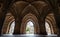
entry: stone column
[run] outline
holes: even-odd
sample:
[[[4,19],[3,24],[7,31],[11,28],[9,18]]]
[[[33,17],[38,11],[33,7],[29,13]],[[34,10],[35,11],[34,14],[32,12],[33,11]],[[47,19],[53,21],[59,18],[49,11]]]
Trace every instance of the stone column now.
[[[2,14],[1,12],[0,17],[0,34],[4,34],[2,32],[4,20],[5,20],[5,14],[4,13]]]
[[[1,18],[0,16],[0,34],[2,34],[2,29],[5,17],[4,19],[3,15]]]
[[[39,19],[39,23],[40,29],[40,35],[46,35],[45,23],[45,19],[44,18],[40,18],[42,19]]]
[[[20,34],[20,22],[18,21],[20,21],[17,17],[15,20],[15,25],[14,34]]]
[[[55,14],[55,17],[56,23],[58,27],[59,28],[55,30],[58,30],[57,34],[60,35],[60,22],[59,18],[60,20],[60,15]]]

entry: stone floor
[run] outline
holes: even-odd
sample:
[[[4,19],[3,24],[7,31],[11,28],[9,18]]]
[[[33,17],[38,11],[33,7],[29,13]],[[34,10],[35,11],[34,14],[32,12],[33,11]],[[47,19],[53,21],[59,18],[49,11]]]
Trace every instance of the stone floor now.
[[[56,35],[37,35],[33,34],[35,35],[30,34],[26,34],[16,35],[11,35],[5,34],[7,35],[1,35],[0,37],[59,37]]]

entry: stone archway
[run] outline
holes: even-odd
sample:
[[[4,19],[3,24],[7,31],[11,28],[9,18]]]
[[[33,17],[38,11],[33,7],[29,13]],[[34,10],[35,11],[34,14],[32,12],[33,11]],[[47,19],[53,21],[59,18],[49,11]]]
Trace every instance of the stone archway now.
[[[39,26],[38,21],[36,17],[35,15],[34,17],[34,15],[30,13],[26,15],[25,16],[22,20],[22,22],[20,30],[21,33],[23,34],[27,33],[25,32],[26,28],[26,24],[28,21],[32,21],[34,24],[34,33],[37,34],[39,33]]]
[[[14,17],[11,13],[7,13],[5,19],[2,29],[1,35],[2,34],[9,34],[9,32],[10,26],[13,21],[15,21]]]
[[[51,35],[54,34],[52,35],[56,34],[57,35],[59,31],[58,32],[58,28],[54,17],[54,13],[51,13],[47,15],[45,19],[45,23],[46,21],[49,25],[50,29],[51,33],[50,31]],[[47,31],[46,30],[46,32],[47,32]],[[48,34],[47,33],[47,35],[48,35]]]
[[[16,27],[15,27],[15,31],[14,34],[26,33],[25,32],[20,32],[20,25],[21,25],[21,22],[25,15],[29,14],[29,13],[32,13],[32,15],[35,15],[38,18],[37,20],[39,20],[39,23],[40,23],[40,20],[39,19],[40,19],[40,16],[42,17],[43,16],[44,17],[44,14],[47,14],[42,12],[46,11],[47,8],[46,7],[47,7],[47,4],[44,2],[43,1],[35,1],[31,3],[28,3],[24,1],[18,1],[14,3],[11,9],[11,13],[14,14],[15,17],[15,20],[16,20]],[[37,32],[34,33],[39,33],[42,32],[43,35],[44,31],[40,31],[40,29]],[[31,20],[33,20],[36,23],[35,20],[34,20],[35,18],[34,19],[32,17]],[[45,30],[42,28],[41,30]],[[28,19],[25,22],[27,22]],[[45,10],[43,11],[43,10]],[[38,5],[38,6],[37,5]],[[15,12],[15,13],[14,12]],[[38,21],[37,21],[38,22]],[[42,26],[43,27],[43,26]],[[39,27],[40,28],[40,27]]]

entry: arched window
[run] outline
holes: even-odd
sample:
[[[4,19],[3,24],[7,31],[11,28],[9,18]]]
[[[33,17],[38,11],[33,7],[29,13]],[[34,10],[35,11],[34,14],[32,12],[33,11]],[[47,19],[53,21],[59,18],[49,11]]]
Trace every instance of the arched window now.
[[[10,26],[9,33],[10,34],[12,35],[14,31],[15,23],[15,21],[13,21]]]
[[[34,25],[32,21],[28,21],[26,27],[26,34],[34,34]]]
[[[45,22],[45,24],[47,35],[51,35],[51,30],[49,25],[48,22]]]

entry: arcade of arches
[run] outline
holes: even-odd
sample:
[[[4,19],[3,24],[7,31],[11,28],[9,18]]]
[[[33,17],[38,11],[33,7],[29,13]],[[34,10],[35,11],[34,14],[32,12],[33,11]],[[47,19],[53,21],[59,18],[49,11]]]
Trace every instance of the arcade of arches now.
[[[46,35],[60,35],[60,31],[59,33],[60,29],[60,3],[58,1],[60,0],[53,0],[55,1],[51,0],[52,1],[46,0],[11,0],[7,1],[9,0],[3,0],[5,1],[1,0],[0,3],[0,34],[8,34],[12,35],[15,34],[33,34]]]

